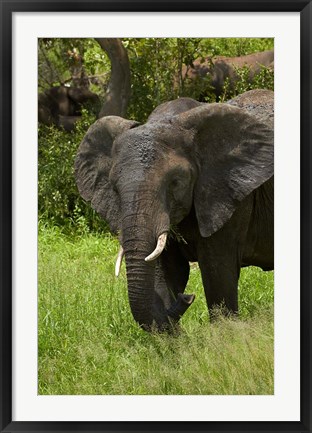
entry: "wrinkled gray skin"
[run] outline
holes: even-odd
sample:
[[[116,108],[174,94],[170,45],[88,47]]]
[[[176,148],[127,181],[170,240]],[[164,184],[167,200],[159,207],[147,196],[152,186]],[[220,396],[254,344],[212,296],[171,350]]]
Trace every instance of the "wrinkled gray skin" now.
[[[206,77],[209,78],[209,84],[214,90],[217,100],[223,92],[224,88],[225,80],[229,79],[229,91],[233,91],[235,87],[236,82],[241,79],[235,70],[247,67],[249,68],[249,73],[248,80],[251,83],[255,77],[260,71],[263,66],[274,70],[274,49],[237,57],[226,57],[222,56],[210,57],[203,59],[196,59],[191,65],[183,67],[182,74],[184,80],[186,80],[186,86],[191,83],[192,83],[202,88],[205,82],[203,79]],[[203,94],[203,98],[207,95]]]
[[[189,98],[182,98],[160,105],[150,116],[146,124],[140,125],[133,121],[111,116],[100,119],[91,126],[79,147],[75,164],[76,181],[81,195],[109,224],[112,232],[117,233],[125,252],[129,302],[134,319],[145,329],[166,329],[177,321],[194,300],[194,295],[183,294],[189,275],[189,261],[198,261],[209,310],[222,303],[230,313],[239,311],[237,287],[241,266],[256,265],[265,270],[273,270],[273,91],[255,90],[239,96],[226,104],[202,104]],[[143,260],[154,250],[159,235],[169,231],[173,225],[179,237],[169,235],[165,249],[156,260],[149,262]]]
[[[55,86],[38,95],[38,121],[49,126],[53,124],[59,127],[63,127],[65,130],[70,131],[74,128],[75,122],[81,118],[81,108],[84,107],[94,109],[97,115],[100,108],[100,102],[99,97],[88,89],[83,87],[77,87]]]

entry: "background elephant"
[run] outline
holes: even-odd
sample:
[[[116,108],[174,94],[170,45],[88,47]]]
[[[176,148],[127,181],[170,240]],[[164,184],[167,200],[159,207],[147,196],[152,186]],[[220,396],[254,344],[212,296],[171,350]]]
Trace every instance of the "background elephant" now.
[[[88,108],[97,115],[100,108],[100,100],[98,96],[85,87],[77,87],[55,86],[38,95],[38,121],[44,124],[49,125],[55,124],[55,125],[63,128],[68,131],[72,130],[76,121],[81,118],[81,111],[82,107]]]
[[[267,50],[269,51],[260,52],[238,57],[226,57],[222,56],[210,57],[203,59],[197,59],[193,61],[191,65],[184,65],[182,69],[182,79],[186,88],[193,87],[200,89],[203,97],[208,96],[205,93],[205,86],[211,91],[212,89],[215,94],[217,99],[222,95],[226,79],[229,79],[229,92],[233,91],[237,82],[240,78],[236,70],[246,67],[249,68],[248,80],[251,84],[255,77],[260,72],[262,67],[274,68],[274,50]]]
[[[273,91],[255,90],[244,94],[226,104],[203,104],[189,98],[182,98],[160,105],[150,116],[144,125],[115,116],[103,117],[91,126],[79,147],[75,164],[75,176],[80,193],[107,222],[114,233],[118,233],[122,248],[118,257],[117,274],[123,253],[125,254],[129,302],[134,319],[145,329],[149,330],[154,326],[161,330],[168,327],[171,320],[177,321],[194,300],[194,295],[184,294],[189,275],[189,261],[198,261],[209,310],[221,305],[231,312],[238,312],[237,286],[241,266],[256,265],[267,271],[273,269]]]

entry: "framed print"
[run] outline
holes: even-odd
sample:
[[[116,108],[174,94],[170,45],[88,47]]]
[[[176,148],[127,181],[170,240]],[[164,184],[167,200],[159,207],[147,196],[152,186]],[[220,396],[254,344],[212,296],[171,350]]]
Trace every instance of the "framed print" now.
[[[1,1],[1,106],[2,112],[1,169],[1,432],[65,431],[311,431],[310,283],[311,157],[311,2],[207,1],[199,2],[19,2]]]

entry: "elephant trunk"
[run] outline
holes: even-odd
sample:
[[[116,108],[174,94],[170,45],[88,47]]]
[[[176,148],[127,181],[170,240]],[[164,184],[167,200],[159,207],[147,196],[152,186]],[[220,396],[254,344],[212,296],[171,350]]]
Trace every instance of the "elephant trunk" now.
[[[182,316],[193,302],[196,296],[192,294],[190,295],[179,293],[177,298],[176,300],[167,311],[168,316],[173,320],[177,322]]]
[[[159,253],[158,247],[159,241],[155,249],[156,240],[153,232],[149,229],[139,229],[137,226],[133,228],[123,229],[123,247],[125,254],[128,289],[128,294],[130,306],[134,319],[146,330],[150,330],[154,329],[162,331],[170,328],[172,322],[177,322],[191,304],[194,298],[192,295],[187,295],[179,294],[176,300],[172,300],[169,292],[166,287],[156,288],[157,282],[156,270],[157,264],[156,256],[151,260],[146,260],[152,251],[156,251],[155,256]],[[165,247],[162,244],[161,248]]]
[[[155,270],[155,265],[152,263],[148,264],[144,262],[144,257],[135,257],[136,252],[126,249],[125,257],[126,257],[127,280],[128,284],[128,294],[130,306],[134,319],[144,328],[148,329],[152,326],[154,319],[153,314],[154,292]]]

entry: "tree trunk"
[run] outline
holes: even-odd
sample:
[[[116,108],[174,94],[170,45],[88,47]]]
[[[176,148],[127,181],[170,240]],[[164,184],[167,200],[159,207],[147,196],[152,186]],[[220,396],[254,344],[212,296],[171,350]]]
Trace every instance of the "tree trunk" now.
[[[127,52],[119,38],[95,38],[103,50],[105,50],[108,55],[111,62],[111,75],[107,90],[105,97],[104,103],[99,114],[99,117],[103,117],[109,115],[115,115],[125,117],[131,91],[130,80],[130,65]]]

